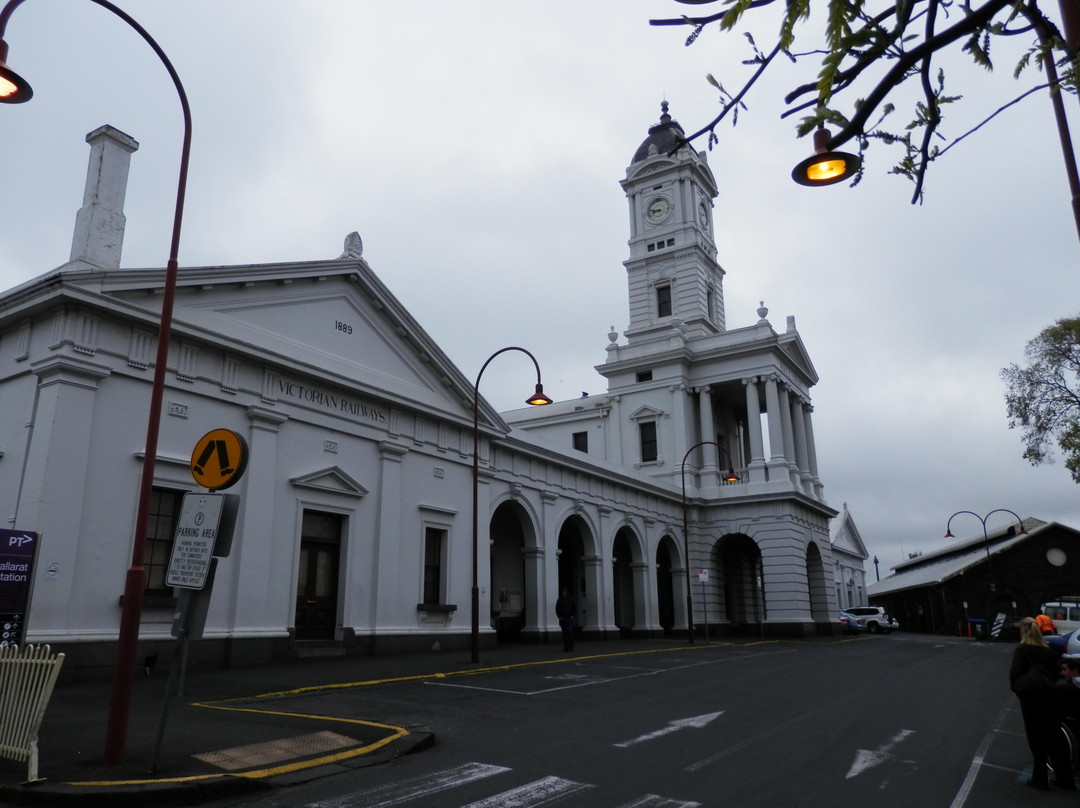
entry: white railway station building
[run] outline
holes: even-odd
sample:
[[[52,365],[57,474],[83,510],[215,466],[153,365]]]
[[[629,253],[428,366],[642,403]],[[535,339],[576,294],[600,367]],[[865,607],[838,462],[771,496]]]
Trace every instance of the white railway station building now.
[[[597,354],[607,393],[501,414],[479,399],[479,581],[481,642],[546,642],[559,634],[553,606],[561,585],[573,590],[582,637],[681,635],[707,618],[712,636],[737,633],[796,636],[833,632],[837,598],[828,522],[837,513],[825,502],[814,445],[810,388],[819,380],[791,316],[777,331],[763,306],[749,325],[728,328],[711,211],[719,190],[704,154],[676,144],[682,130],[664,106],[621,181],[629,204],[629,327]],[[242,499],[232,551],[218,567],[204,636],[192,658],[221,664],[253,664],[311,652],[365,654],[468,647],[471,622],[473,387],[385,286],[363,257],[360,237],[351,233],[339,258],[303,262],[180,268],[146,551],[147,584],[139,656],[169,642],[177,593],[164,582],[181,498],[197,488],[189,467],[193,446],[210,430],[223,427],[244,436],[250,450],[249,468],[233,490]],[[0,294],[0,510],[9,529],[36,531],[40,539],[26,641],[51,643],[82,669],[112,665],[131,553],[164,270],[120,268],[124,193],[134,139],[106,125],[90,134],[91,164],[69,262]]]

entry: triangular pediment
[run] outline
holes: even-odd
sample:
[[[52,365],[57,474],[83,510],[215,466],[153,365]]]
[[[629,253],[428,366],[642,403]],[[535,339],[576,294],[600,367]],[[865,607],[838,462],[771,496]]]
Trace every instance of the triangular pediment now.
[[[835,550],[866,560],[869,555],[862,540],[861,536],[845,503],[841,512],[831,520],[830,529],[830,542]]]
[[[812,385],[817,382],[819,378],[800,335],[796,332],[781,334],[777,343],[786,356],[791,364],[799,368]]]
[[[337,260],[248,266],[184,268],[178,274],[173,317],[173,341],[188,344],[209,343],[243,363],[257,364],[289,382],[313,379],[331,391],[341,390],[371,400],[443,414],[467,424],[471,422],[473,386],[382,283],[364,260],[348,253]],[[64,274],[70,289],[86,295],[85,304],[107,297],[114,314],[124,312],[155,327],[147,312],[160,310],[163,271],[156,269]],[[496,412],[481,399],[481,424],[507,430]]]
[[[370,492],[337,466],[333,466],[328,468],[291,478],[290,482],[295,487],[347,495],[356,498],[361,498]]]
[[[629,418],[633,420],[639,420],[657,418],[664,416],[664,412],[649,405],[643,405],[636,410],[629,414]]]

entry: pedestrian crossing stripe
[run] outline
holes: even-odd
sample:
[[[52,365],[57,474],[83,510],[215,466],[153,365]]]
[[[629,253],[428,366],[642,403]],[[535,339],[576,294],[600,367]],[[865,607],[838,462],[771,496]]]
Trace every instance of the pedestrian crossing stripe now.
[[[391,808],[415,802],[425,805],[432,796],[457,787],[481,781],[492,776],[512,772],[508,767],[471,762],[457,766],[378,786],[338,797],[309,804],[305,808]],[[596,785],[549,775],[469,803],[460,808],[540,808],[575,794],[594,789]],[[647,794],[622,804],[617,808],[701,808],[701,803]]]

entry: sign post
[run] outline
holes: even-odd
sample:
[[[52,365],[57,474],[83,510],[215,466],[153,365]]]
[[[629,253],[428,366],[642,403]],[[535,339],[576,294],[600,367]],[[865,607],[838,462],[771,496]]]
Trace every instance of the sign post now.
[[[708,569],[699,569],[698,573],[698,577],[702,587],[702,601],[704,624],[704,641],[708,643],[709,635],[709,628],[707,612],[706,585],[709,579],[709,573]]]
[[[217,560],[230,554],[240,499],[239,495],[216,493],[237,483],[247,468],[248,446],[242,435],[231,430],[220,428],[207,433],[197,443],[190,459],[190,469],[195,482],[209,489],[209,493],[188,493],[184,495],[166,578],[167,585],[180,589],[171,633],[177,640],[178,652],[174,654],[151,762],[151,771],[155,772],[164,736],[170,698],[183,693],[189,639],[201,639],[207,618]]]

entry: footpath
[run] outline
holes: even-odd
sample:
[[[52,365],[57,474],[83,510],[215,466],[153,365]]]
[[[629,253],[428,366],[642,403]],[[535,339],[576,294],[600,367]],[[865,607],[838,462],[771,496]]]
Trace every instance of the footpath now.
[[[0,803],[11,805],[66,806],[139,806],[192,805],[229,796],[290,785],[380,762],[431,746],[436,738],[422,723],[398,726],[367,720],[350,695],[380,684],[467,675],[507,667],[559,663],[590,656],[650,651],[686,646],[686,641],[617,640],[580,644],[573,654],[560,653],[558,645],[504,645],[480,651],[480,663],[470,663],[468,651],[415,653],[380,657],[321,657],[264,666],[187,672],[181,696],[166,700],[168,670],[135,678],[124,763],[112,765],[103,762],[111,681],[58,683],[51,697],[39,735],[39,782],[26,784],[27,764],[0,758]],[[164,733],[159,736],[163,711],[166,715]]]

